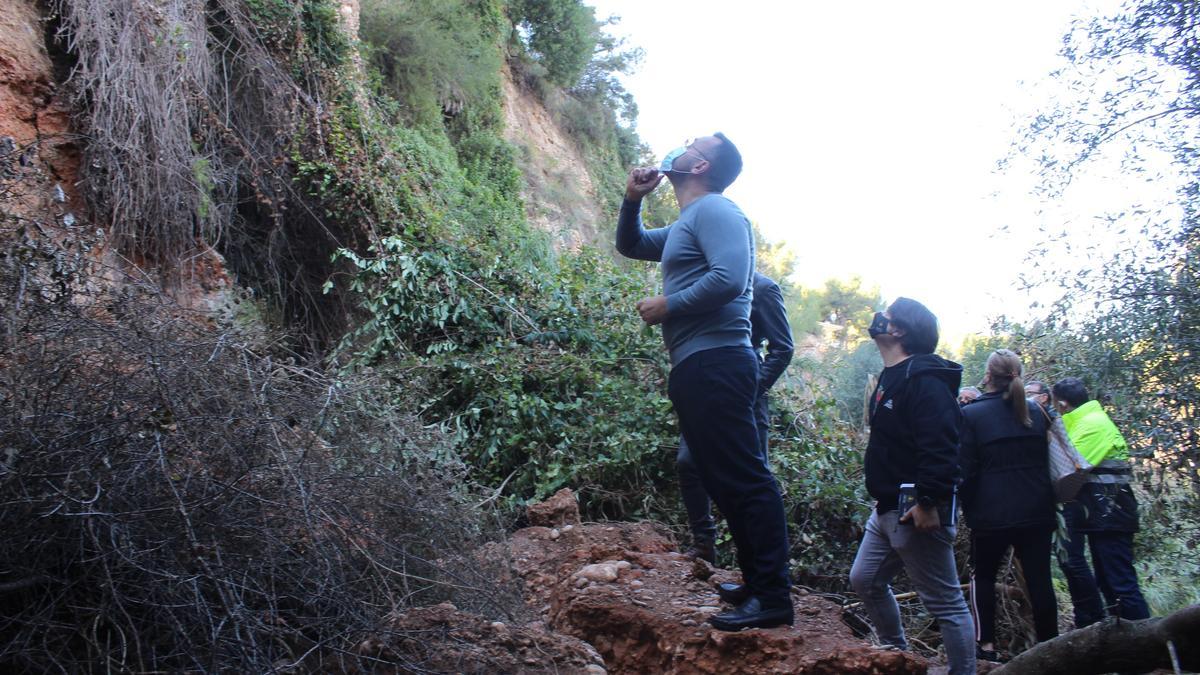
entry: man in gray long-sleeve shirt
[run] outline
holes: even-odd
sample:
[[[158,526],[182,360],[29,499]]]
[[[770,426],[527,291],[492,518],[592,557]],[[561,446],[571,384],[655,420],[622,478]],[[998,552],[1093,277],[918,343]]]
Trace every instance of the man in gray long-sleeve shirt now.
[[[745,584],[721,589],[721,598],[737,607],[709,618],[713,626],[724,630],[792,624],[786,519],[777,483],[760,454],[754,407],[757,398],[759,361],[751,346],[751,302],[753,293],[754,239],[750,222],[735,204],[720,193],[740,174],[742,160],[735,146],[721,134],[697,139],[669,153],[658,168],[638,168],[630,173],[618,223],[616,245],[623,256],[662,262],[663,294],[642,300],[636,307],[644,322],[662,326],[672,366],[668,392],[704,488],[726,517]],[[640,218],[640,201],[667,176],[681,208],[678,220],[658,230],[644,230]]]

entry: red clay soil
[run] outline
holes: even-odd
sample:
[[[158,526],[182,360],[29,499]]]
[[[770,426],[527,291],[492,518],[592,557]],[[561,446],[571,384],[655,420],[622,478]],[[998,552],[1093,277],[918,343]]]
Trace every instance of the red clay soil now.
[[[591,646],[581,640],[548,631],[539,625],[517,626],[492,621],[459,611],[449,603],[411,610],[393,618],[387,627],[397,638],[389,643],[376,639],[366,640],[358,646],[358,652],[395,665],[371,668],[370,672],[377,675],[392,673],[461,673],[468,674],[521,673],[584,673],[590,675],[602,675],[607,672],[599,655]],[[342,671],[330,663],[329,672]]]
[[[76,188],[80,153],[70,130],[68,107],[55,80],[52,63],[46,50],[42,17],[34,0],[6,0],[0,14],[0,156],[15,147],[22,155],[22,166],[29,167],[35,165],[44,172],[28,181],[29,186],[7,208],[21,216],[37,217],[46,212],[59,216],[81,207]]]
[[[531,520],[544,523],[515,532],[510,543],[517,574],[524,581],[527,601],[552,630],[587,641],[599,652],[609,673],[781,673],[848,674],[926,673],[927,661],[910,653],[881,650],[854,636],[841,619],[841,608],[828,600],[796,590],[792,595],[797,618],[794,626],[733,632],[716,631],[704,622],[722,608],[714,587],[717,582],[737,580],[734,574],[713,568],[679,554],[669,533],[656,525],[645,523],[576,524],[578,513],[561,505],[575,498],[567,492],[554,496],[562,524],[555,528],[540,514]]]
[[[915,654],[879,649],[854,636],[841,619],[842,607],[815,595],[793,591],[796,625],[731,633],[715,630],[706,624],[707,617],[721,610],[715,583],[736,580],[735,574],[680,555],[669,532],[653,523],[580,523],[574,495],[567,489],[528,511],[531,526],[514,533],[505,552],[489,548],[482,556],[511,555],[513,577],[500,582],[520,584],[528,607],[541,619],[518,627],[463,613],[448,604],[409,611],[390,620],[389,639],[369,638],[358,647],[360,652],[394,664],[395,669],[372,672],[537,673],[711,673],[736,674],[799,673],[829,675],[926,673],[929,664]]]

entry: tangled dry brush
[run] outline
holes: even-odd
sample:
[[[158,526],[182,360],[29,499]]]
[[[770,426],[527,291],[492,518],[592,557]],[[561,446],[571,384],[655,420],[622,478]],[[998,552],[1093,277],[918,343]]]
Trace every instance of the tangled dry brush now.
[[[0,523],[6,542],[0,549],[0,668],[6,672],[190,672],[351,671],[372,669],[370,658],[354,650],[366,637],[388,640],[389,612],[445,599],[487,615],[504,616],[518,605],[492,575],[501,560],[481,561],[474,556],[491,531],[439,437],[396,409],[397,385],[370,378],[340,379],[301,362],[278,342],[201,323],[151,288],[132,285],[119,292],[84,292],[60,246],[13,217],[2,223],[0,262]]]

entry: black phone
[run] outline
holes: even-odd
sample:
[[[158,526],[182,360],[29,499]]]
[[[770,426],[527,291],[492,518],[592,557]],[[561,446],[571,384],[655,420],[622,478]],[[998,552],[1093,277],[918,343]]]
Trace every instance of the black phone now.
[[[898,507],[900,518],[918,503],[918,497],[915,483],[902,483],[899,487]],[[937,508],[940,522],[944,526],[956,526],[957,503],[956,505],[956,490],[948,503],[938,503]]]
[[[915,483],[902,483],[899,487],[899,492],[898,509],[901,517],[913,507],[917,505],[917,493]]]

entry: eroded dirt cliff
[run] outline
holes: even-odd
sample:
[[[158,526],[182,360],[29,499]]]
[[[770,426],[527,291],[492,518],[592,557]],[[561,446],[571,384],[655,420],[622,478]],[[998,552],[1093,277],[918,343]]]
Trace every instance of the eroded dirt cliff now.
[[[69,110],[56,79],[54,67],[46,48],[46,25],[36,5],[28,0],[2,0],[0,12],[0,157],[10,160],[3,169],[15,188],[7,207],[18,216],[48,220],[47,224],[76,223],[74,212],[81,207],[76,187],[80,157],[78,144],[70,133]],[[21,182],[15,182],[19,172]]]
[[[574,250],[587,243],[595,243],[599,238],[603,221],[595,186],[588,172],[585,158],[576,144],[532,93],[523,88],[509,68],[505,66],[502,79],[502,102],[505,118],[505,138],[522,152],[525,186],[522,196],[526,204],[526,215],[531,225],[550,234],[558,247]]]
[[[48,255],[73,257],[72,269],[78,270],[76,300],[90,303],[131,281],[143,283],[156,274],[151,262],[121,256],[112,246],[108,233],[112,224],[107,213],[89,213],[83,190],[91,189],[81,183],[82,144],[87,141],[73,123],[69,91],[70,59],[61,53],[52,59],[55,26],[44,6],[30,0],[1,0],[0,5],[0,191],[5,215],[10,218],[0,236],[18,239],[16,246]],[[180,263],[176,284],[160,289],[199,321],[227,322],[237,310],[239,298],[223,258],[206,242],[197,241],[196,252]]]

